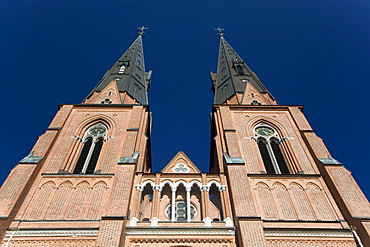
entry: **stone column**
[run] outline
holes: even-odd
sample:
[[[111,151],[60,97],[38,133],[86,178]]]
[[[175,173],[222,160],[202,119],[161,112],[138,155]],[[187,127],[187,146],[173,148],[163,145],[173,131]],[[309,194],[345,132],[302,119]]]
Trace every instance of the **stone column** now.
[[[175,209],[176,193],[177,187],[173,186],[174,187],[171,187],[172,194],[171,203],[171,221],[174,222],[175,220]]]
[[[160,196],[160,188],[157,184],[155,187],[154,185],[153,192],[153,202],[152,217],[160,218],[159,217],[159,212]]]
[[[187,217],[187,221],[189,222],[191,221],[191,217],[190,204],[191,206],[190,201],[190,196],[191,188],[188,188],[187,186],[186,191],[186,201]]]

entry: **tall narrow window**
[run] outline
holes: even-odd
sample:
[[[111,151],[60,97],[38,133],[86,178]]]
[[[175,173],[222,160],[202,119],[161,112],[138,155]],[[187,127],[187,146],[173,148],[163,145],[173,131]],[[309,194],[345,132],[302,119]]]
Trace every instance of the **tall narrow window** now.
[[[260,152],[267,174],[290,174],[289,170],[280,147],[281,142],[277,132],[272,128],[264,124],[260,124],[255,127],[255,130],[254,130]]]
[[[76,174],[93,174],[102,148],[103,142],[105,141],[106,137],[107,130],[106,126],[101,123],[98,123],[89,128],[86,132],[82,141],[84,144],[79,158],[73,173]]]
[[[273,163],[271,158],[270,153],[268,150],[268,146],[267,141],[263,138],[259,137],[257,141],[261,156],[265,166],[266,172],[269,174],[275,174],[275,171]]]

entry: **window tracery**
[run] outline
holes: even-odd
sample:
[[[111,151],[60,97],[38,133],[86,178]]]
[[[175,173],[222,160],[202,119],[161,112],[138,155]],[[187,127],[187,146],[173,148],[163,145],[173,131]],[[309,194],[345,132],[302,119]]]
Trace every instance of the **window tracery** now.
[[[254,129],[255,136],[261,156],[266,169],[267,174],[290,174],[288,167],[283,154],[281,150],[280,145],[282,141],[279,136],[277,131],[269,125],[263,124],[258,124]]]
[[[89,128],[82,139],[82,141],[84,144],[75,168],[73,174],[93,174],[104,142],[106,141],[107,127],[101,123],[97,123]]]
[[[172,204],[169,204],[166,208],[165,213],[168,219],[173,219],[175,221],[180,222],[184,222],[189,221],[194,219],[197,214],[197,210],[195,206],[191,203],[190,204],[190,220],[187,219],[187,203],[184,201],[176,201],[175,204],[175,216],[172,218]]]

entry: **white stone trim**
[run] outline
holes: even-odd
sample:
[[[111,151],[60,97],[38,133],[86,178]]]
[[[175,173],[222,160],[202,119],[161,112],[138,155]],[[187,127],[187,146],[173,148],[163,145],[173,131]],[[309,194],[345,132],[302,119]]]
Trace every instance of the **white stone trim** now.
[[[226,185],[222,185],[218,182],[214,180],[213,180],[209,182],[208,182],[206,186],[207,186],[207,191],[209,191],[210,187],[211,189],[212,184],[216,184],[215,185],[219,190],[220,192],[226,189]]]
[[[151,184],[153,191],[156,190],[162,191],[163,187],[167,184],[169,184],[170,188],[176,190],[179,185],[182,184],[184,185],[185,189],[191,189],[194,184],[198,186],[201,191],[207,190],[208,191],[212,184],[215,184],[217,188],[221,191],[225,190],[227,187],[226,185],[222,185],[217,181],[213,180],[204,185],[199,181],[197,180],[193,180],[188,183],[183,180],[180,180],[176,182],[173,182],[167,179],[163,181],[158,185],[157,185],[151,180],[146,180],[140,184],[135,185],[135,188],[141,191],[142,191],[147,184]]]
[[[70,237],[91,236],[98,236],[98,229],[90,230],[69,230],[65,229],[67,230],[20,230],[14,231],[10,230],[6,231],[6,237],[10,237],[13,233],[13,238],[20,237],[45,237],[43,236],[50,237],[59,236],[66,237]]]
[[[178,227],[174,228],[166,227],[128,227],[130,226],[126,227],[126,234],[129,235],[235,235],[235,231],[234,227]]]
[[[348,231],[334,230],[324,230],[326,229],[318,230],[304,230],[306,231],[298,230],[271,230],[265,229],[265,236],[268,237],[330,237],[334,238],[338,237],[343,238],[353,238],[353,236],[352,232]]]

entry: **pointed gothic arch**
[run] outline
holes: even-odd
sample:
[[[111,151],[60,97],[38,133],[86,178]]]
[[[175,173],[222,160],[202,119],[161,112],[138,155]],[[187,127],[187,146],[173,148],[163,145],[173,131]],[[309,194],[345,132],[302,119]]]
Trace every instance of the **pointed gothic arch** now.
[[[75,167],[73,173],[76,174],[93,174],[95,170],[96,165],[102,149],[103,143],[106,142],[108,129],[104,123],[98,122],[87,129],[81,141],[84,143],[83,147],[81,151]]]
[[[259,151],[265,167],[267,174],[290,174],[290,171],[288,167],[287,163],[280,145],[282,141],[277,130],[270,125],[264,123],[260,123],[255,126],[253,130],[255,139],[257,143]]]

